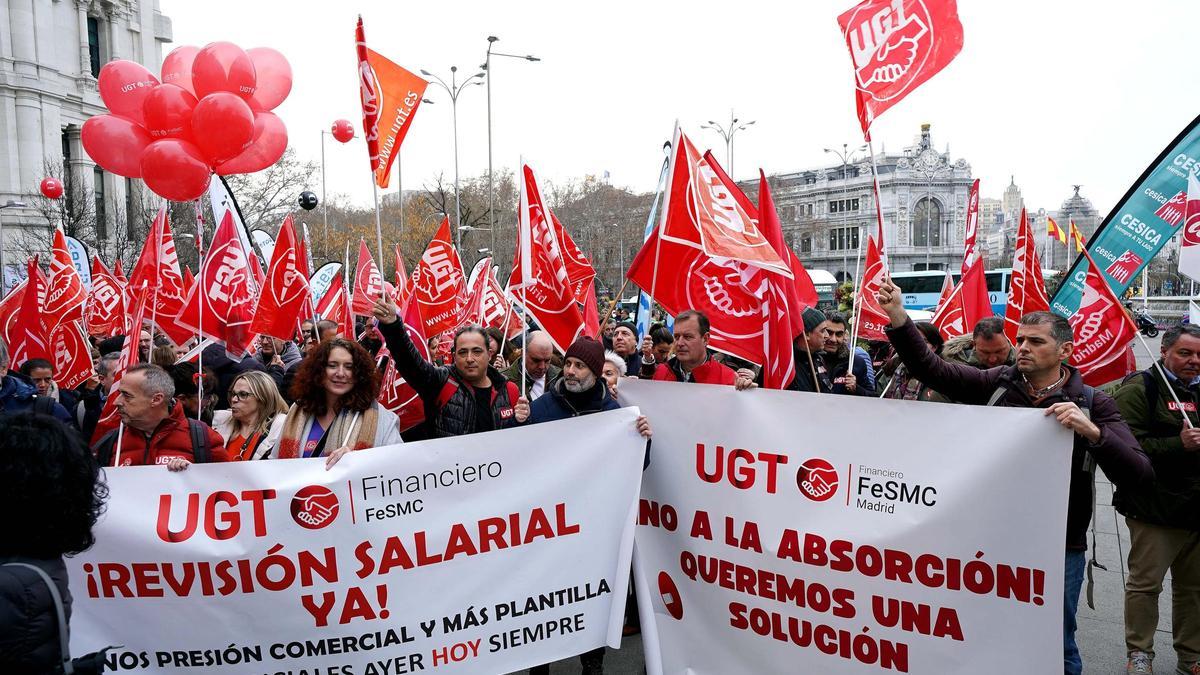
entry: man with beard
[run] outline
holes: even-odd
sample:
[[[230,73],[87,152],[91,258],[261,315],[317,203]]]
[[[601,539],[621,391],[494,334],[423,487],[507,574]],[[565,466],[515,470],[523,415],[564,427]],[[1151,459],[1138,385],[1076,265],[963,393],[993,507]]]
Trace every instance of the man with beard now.
[[[823,341],[824,363],[832,379],[832,393],[837,394],[863,396],[875,396],[875,377],[870,358],[866,351],[854,346],[854,367],[852,372],[847,373],[850,357],[848,342],[848,327],[845,315],[837,311],[827,313]]]

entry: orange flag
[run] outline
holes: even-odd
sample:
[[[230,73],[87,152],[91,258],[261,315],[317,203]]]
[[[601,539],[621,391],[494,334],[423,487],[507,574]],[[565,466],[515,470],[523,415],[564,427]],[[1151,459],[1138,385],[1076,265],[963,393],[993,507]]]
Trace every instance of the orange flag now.
[[[360,94],[363,111],[364,136],[368,146],[371,168],[378,186],[385,189],[389,184],[390,170],[422,99],[427,82],[367,47],[362,19],[359,15],[356,31],[356,47],[359,64]]]

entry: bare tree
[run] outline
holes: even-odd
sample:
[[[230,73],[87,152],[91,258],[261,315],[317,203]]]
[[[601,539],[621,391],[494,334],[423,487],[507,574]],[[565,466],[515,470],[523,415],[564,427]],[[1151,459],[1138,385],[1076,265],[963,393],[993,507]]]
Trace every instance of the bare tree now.
[[[246,226],[250,229],[260,229],[275,234],[284,216],[293,211],[300,193],[312,185],[318,167],[315,162],[303,162],[298,159],[294,150],[289,147],[278,162],[264,170],[250,174],[238,174],[225,178],[236,198]]]

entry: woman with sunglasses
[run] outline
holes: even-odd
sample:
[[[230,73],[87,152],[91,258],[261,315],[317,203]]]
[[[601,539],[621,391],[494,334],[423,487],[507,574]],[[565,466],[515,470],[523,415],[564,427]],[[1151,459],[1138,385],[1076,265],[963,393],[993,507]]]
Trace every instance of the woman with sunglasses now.
[[[299,366],[289,392],[295,402],[288,412],[275,456],[282,458],[326,457],[326,468],[331,467],[347,452],[402,443],[397,416],[377,403],[380,387],[380,375],[370,354],[358,343],[342,338],[334,338],[320,343],[312,349]]]
[[[250,371],[238,375],[231,384],[228,394],[230,409],[217,411],[214,416],[213,427],[226,441],[226,449],[232,461],[262,459],[270,457],[282,433],[288,408],[280,395],[273,379],[264,372]]]

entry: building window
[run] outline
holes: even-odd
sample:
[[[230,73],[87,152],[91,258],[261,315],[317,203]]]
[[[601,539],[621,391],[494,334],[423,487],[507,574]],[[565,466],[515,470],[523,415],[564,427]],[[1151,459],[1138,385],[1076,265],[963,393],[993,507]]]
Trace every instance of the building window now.
[[[796,206],[785,206],[783,209],[783,219],[790,222],[796,220]]]
[[[859,210],[859,201],[858,197],[853,199],[843,199],[830,201],[830,213],[855,212]]]
[[[913,211],[912,223],[913,239],[913,246],[941,246],[941,227],[942,215],[941,208],[936,201],[926,197],[918,201]]]
[[[858,227],[842,227],[830,229],[829,249],[834,251],[841,250],[854,250],[858,248]]]
[[[88,43],[91,75],[98,78],[101,67],[101,39],[100,20],[95,17],[87,17]]]
[[[94,170],[94,188],[95,208],[96,232],[98,239],[103,240],[107,239],[107,217],[105,201],[104,171],[97,166]]]
[[[800,253],[812,253],[812,237],[809,235],[805,235],[801,237],[800,246]]]
[[[131,238],[136,238],[136,232],[140,224],[138,202],[135,190],[134,180],[126,177],[125,182],[125,204],[127,228]]]
[[[944,264],[940,263],[926,263],[920,262],[918,263],[914,263],[913,267],[913,271],[939,271],[945,269]]]

